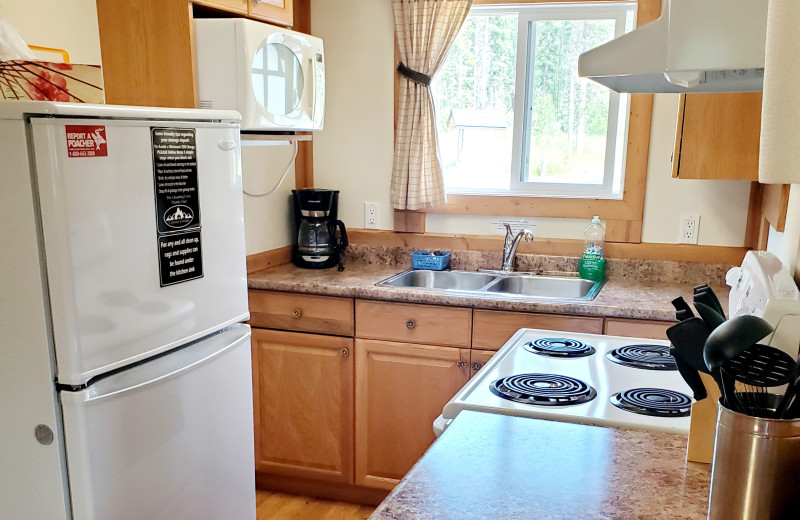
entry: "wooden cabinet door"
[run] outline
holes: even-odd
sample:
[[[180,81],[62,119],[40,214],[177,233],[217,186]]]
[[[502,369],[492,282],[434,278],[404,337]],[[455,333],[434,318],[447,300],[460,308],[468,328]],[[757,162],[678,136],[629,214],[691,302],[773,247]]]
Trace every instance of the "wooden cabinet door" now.
[[[489,360],[497,351],[483,350],[470,350],[470,378],[474,376]]]
[[[249,16],[277,24],[291,27],[293,24],[293,4],[292,0],[248,0]]]
[[[681,95],[675,150],[673,156],[673,177],[684,179],[721,179],[758,181],[759,150],[762,92],[749,93],[687,94]]]
[[[348,338],[258,329],[253,329],[254,408],[255,430],[256,471],[338,482],[352,483],[353,470],[353,340]]]
[[[417,345],[394,342],[356,339],[356,437],[356,484],[387,489],[393,488],[435,439],[432,427],[433,421],[440,415],[445,404],[469,379],[469,350],[449,347]]]

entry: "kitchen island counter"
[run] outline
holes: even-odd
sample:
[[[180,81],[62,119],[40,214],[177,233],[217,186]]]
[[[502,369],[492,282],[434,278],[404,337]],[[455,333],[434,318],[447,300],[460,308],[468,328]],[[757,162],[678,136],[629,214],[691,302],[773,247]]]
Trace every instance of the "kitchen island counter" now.
[[[250,288],[267,290],[423,304],[469,307],[479,309],[566,314],[649,320],[662,320],[671,321],[675,319],[675,310],[669,302],[678,296],[684,296],[690,302],[694,284],[686,282],[656,282],[633,278],[612,278],[606,282],[595,300],[563,300],[526,297],[514,297],[506,298],[491,293],[477,296],[460,294],[449,291],[377,286],[376,283],[408,269],[402,265],[349,264],[342,273],[334,269],[314,270],[298,268],[290,263],[250,273],[248,279]],[[713,285],[724,306],[727,302],[727,289],[717,285]]]
[[[371,516],[375,520],[472,520],[492,518],[549,520],[554,519],[706,519],[711,465],[686,462],[686,436],[676,434],[600,427],[466,411],[462,411],[447,429]]]

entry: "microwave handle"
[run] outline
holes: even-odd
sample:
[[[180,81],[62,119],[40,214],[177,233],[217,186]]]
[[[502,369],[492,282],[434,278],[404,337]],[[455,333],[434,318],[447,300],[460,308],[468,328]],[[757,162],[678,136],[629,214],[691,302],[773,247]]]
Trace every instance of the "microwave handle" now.
[[[309,58],[310,65],[309,69],[311,72],[311,87],[310,92],[312,109],[311,113],[311,117],[312,125],[316,118],[317,104],[316,87],[316,80],[317,68],[315,58],[315,52],[313,50],[312,54]]]

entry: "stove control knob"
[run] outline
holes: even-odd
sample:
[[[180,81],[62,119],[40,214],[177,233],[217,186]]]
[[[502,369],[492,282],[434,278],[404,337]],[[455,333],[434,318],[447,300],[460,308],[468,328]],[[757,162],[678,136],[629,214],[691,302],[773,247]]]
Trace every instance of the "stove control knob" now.
[[[462,369],[466,367],[467,366],[467,362],[464,360],[460,360],[458,363],[458,367]]]
[[[472,370],[474,371],[478,371],[482,367],[482,363],[475,361],[472,365]]]
[[[406,321],[406,326],[409,330],[414,329],[416,325],[415,320],[411,319],[410,319]]]

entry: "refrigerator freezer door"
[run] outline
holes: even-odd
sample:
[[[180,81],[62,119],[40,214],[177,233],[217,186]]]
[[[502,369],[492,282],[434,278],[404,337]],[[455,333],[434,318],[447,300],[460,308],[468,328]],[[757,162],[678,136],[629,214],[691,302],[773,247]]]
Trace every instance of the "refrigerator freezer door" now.
[[[246,276],[238,126],[230,124],[169,121],[56,118],[32,118],[30,123],[34,152],[56,354],[58,382],[71,385],[82,385],[92,377],[170,349],[247,318]],[[154,164],[151,131],[151,127],[196,129],[196,183],[199,205],[193,225],[199,220],[199,252],[193,256],[194,265],[202,264],[202,277],[162,287],[162,283],[154,185]],[[75,136],[76,128],[90,134],[98,128],[102,129],[95,156],[85,156],[88,139],[67,140],[68,132]],[[196,184],[175,178],[176,190]]]
[[[75,520],[219,520],[253,520],[255,516],[252,392],[249,326],[237,324],[228,329],[176,351],[99,380],[82,391],[61,393],[72,506]]]

